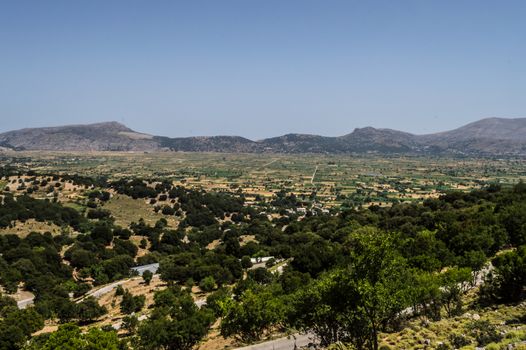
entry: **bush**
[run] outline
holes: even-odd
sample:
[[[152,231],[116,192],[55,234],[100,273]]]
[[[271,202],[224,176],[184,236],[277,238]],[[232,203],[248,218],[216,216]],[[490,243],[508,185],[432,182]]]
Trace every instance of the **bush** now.
[[[115,296],[120,296],[124,295],[125,291],[123,287],[121,286],[123,285],[118,285],[116,288],[115,292]]]
[[[77,315],[78,319],[82,322],[90,322],[104,315],[107,311],[105,307],[99,305],[97,301],[93,297],[89,297],[77,305]]]
[[[145,302],[145,296],[143,295],[133,296],[129,291],[125,291],[123,295],[123,298],[121,303],[120,306],[121,311],[126,314],[129,314],[140,311],[144,306]]]
[[[111,216],[111,212],[107,210],[103,209],[90,209],[87,214],[87,217],[90,219],[101,219],[108,218]]]
[[[252,267],[253,265],[249,256],[243,256],[241,259],[241,264],[243,268],[247,269]]]
[[[276,259],[274,258],[270,258],[265,264],[266,267],[269,268],[275,265],[276,263]]]
[[[490,282],[488,287],[489,291],[484,289],[485,293],[480,295],[482,296],[492,294],[499,300],[505,302],[513,302],[520,301],[524,296],[524,289],[526,286],[526,246],[522,246],[515,251],[505,253],[496,257],[493,261],[495,268],[495,276]]]
[[[231,298],[232,294],[230,289],[225,287],[223,287],[208,296],[206,300],[206,307],[212,309],[216,317],[220,317],[221,315],[221,303],[223,303],[227,300]]]
[[[460,334],[452,333],[454,334],[450,334],[449,339],[450,343],[452,344],[455,349],[463,347],[471,344],[471,342],[464,334]]]
[[[203,278],[199,284],[199,286],[202,291],[209,292],[213,290],[215,288],[216,284],[216,283],[213,277],[212,276],[208,276],[208,277]]]
[[[153,273],[151,271],[147,270],[143,272],[142,277],[146,285],[149,285],[153,277]]]
[[[501,341],[503,337],[498,331],[496,327],[488,321],[484,320],[478,320],[468,325],[468,329],[470,330],[471,334],[476,340],[478,346],[485,346],[490,343],[497,343]]]

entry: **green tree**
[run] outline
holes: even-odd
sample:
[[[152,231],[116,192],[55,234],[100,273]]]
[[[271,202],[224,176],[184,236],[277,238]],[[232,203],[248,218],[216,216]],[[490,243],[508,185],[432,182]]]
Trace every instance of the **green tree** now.
[[[347,267],[332,272],[326,275],[305,290],[298,293],[293,301],[293,312],[289,318],[293,326],[306,331],[311,331],[317,334],[324,345],[340,341],[348,342],[359,348],[378,349],[378,332],[394,324],[401,313],[410,303],[410,277],[405,261],[396,249],[396,236],[371,227],[364,227],[353,232],[346,243],[350,249],[350,257]]]
[[[78,326],[71,324],[64,324],[66,325],[61,325],[57,331],[52,333],[46,340],[41,343],[36,338],[25,347],[26,350],[120,350],[128,348],[123,344],[121,344],[115,331],[105,331],[95,328],[90,329],[87,333],[83,334]]]
[[[125,314],[129,314],[140,311],[144,306],[145,302],[145,296],[143,295],[139,295],[135,296],[131,293],[129,291],[125,290],[123,296],[120,306],[121,311]]]
[[[139,339],[138,343],[139,349],[148,350],[155,350],[159,349],[172,350],[190,350],[196,344],[207,334],[214,319],[212,311],[205,308],[199,309],[195,304],[189,293],[175,288],[169,288],[155,294],[154,298],[155,302],[153,311],[150,318],[141,323],[138,331]]]
[[[22,310],[14,309],[10,309],[10,311],[5,310],[7,313],[4,318],[0,322],[0,349],[12,350],[19,349],[26,343],[32,333],[44,327],[44,319],[32,308]]]
[[[216,286],[216,283],[213,277],[211,276],[207,276],[200,281],[199,286],[201,290],[205,292],[209,292],[213,290]]]
[[[495,268],[493,274],[487,282],[489,291],[485,292],[491,294],[493,299],[503,302],[516,302],[521,300],[525,296],[526,278],[526,246],[522,246],[516,250],[499,255],[493,259],[493,264]]]
[[[153,273],[151,271],[147,270],[143,272],[142,277],[146,285],[150,285],[150,283],[153,277]]]
[[[133,315],[131,316],[125,316],[122,321],[122,329],[126,330],[129,334],[135,334],[137,330],[139,323],[137,316]]]
[[[442,301],[448,317],[459,315],[462,311],[462,296],[468,288],[468,285],[472,279],[471,269],[467,268],[459,268],[455,267],[447,270],[440,276],[442,281],[441,295]]]
[[[435,273],[424,271],[413,271],[411,285],[410,298],[413,312],[416,316],[421,314],[433,320],[439,321],[441,317],[442,301],[441,278]]]
[[[243,256],[241,259],[241,264],[244,269],[247,269],[252,267],[253,265],[249,256]]]
[[[245,342],[251,342],[260,339],[267,330],[274,326],[281,324],[284,320],[286,309],[286,305],[281,298],[274,293],[270,287],[260,287],[253,290],[246,290],[239,298],[237,302],[231,299],[224,299],[220,301],[223,317],[220,328],[221,333],[224,337],[233,336]]]
[[[211,309],[217,317],[221,316],[221,311],[222,313],[221,306],[224,302],[232,297],[232,293],[230,289],[226,287],[223,287],[212,293],[208,296],[206,300],[206,307]]]
[[[84,300],[81,303],[77,304],[77,317],[80,321],[84,323],[93,321],[105,314],[107,312],[106,308],[100,305],[94,297],[89,297]]]

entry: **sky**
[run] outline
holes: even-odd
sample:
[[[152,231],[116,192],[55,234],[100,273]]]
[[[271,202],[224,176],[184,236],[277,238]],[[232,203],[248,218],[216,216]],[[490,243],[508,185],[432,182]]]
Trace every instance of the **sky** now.
[[[404,0],[368,1],[340,0],[190,0],[186,1],[98,0],[58,1],[0,0],[0,132],[22,128],[111,121],[119,121],[138,131],[164,136],[237,135],[258,139],[294,132],[335,136],[350,133],[354,128],[369,126],[396,129],[419,134],[448,130],[485,117],[526,117],[526,1]]]

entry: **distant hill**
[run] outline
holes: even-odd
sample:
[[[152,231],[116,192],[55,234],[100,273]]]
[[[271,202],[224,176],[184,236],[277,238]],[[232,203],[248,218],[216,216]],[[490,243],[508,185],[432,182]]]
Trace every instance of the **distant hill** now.
[[[454,130],[426,135],[417,135],[390,129],[379,129],[370,127],[358,128],[346,135],[336,137],[302,134],[291,134],[255,141],[237,136],[186,137],[175,138],[143,134],[132,130],[119,123],[115,122],[57,127],[24,129],[0,134],[0,149],[25,150],[80,151],[159,151],[256,153],[326,153],[337,154],[366,153],[393,154],[447,154],[492,156],[509,155],[522,156],[526,155],[526,118],[509,119],[501,118],[490,118],[471,123]]]
[[[368,152],[391,153],[401,153],[416,152],[420,151],[421,147],[416,140],[415,135],[390,129],[378,129],[370,127],[358,128],[349,134],[339,138],[347,147],[347,152]]]
[[[440,152],[450,152],[474,154],[507,154],[526,155],[526,118],[507,119],[505,118],[488,118],[474,122],[453,130],[434,134],[424,135],[417,137],[419,143]]]
[[[0,145],[17,150],[40,150],[63,151],[135,151],[154,150],[158,149],[158,142],[154,141],[152,136],[135,132],[120,123],[114,122],[101,123],[86,125],[75,125],[56,127],[34,128],[30,128],[7,132],[0,134]]]
[[[236,136],[213,136],[209,137],[190,137],[180,138],[158,137],[153,138],[159,143],[159,147],[176,151],[191,152],[210,152],[249,153],[257,150],[257,146],[255,142],[245,138]]]

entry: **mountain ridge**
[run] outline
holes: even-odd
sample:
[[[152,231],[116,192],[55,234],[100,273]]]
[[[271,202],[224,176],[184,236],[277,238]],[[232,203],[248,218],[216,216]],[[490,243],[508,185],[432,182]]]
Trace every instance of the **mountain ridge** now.
[[[526,118],[487,118],[473,122],[452,130],[429,134],[419,135],[393,129],[368,127],[356,128],[350,133],[340,136],[324,136],[312,134],[291,133],[255,141],[244,137],[219,135],[215,136],[177,137],[158,136],[137,132],[118,122],[114,121],[82,125],[83,124],[37,128],[27,128],[0,133],[0,147],[15,150],[78,151],[173,151],[196,152],[255,153],[320,153],[341,154],[364,153],[397,154],[453,154],[476,155],[512,155],[521,156],[526,155]]]

